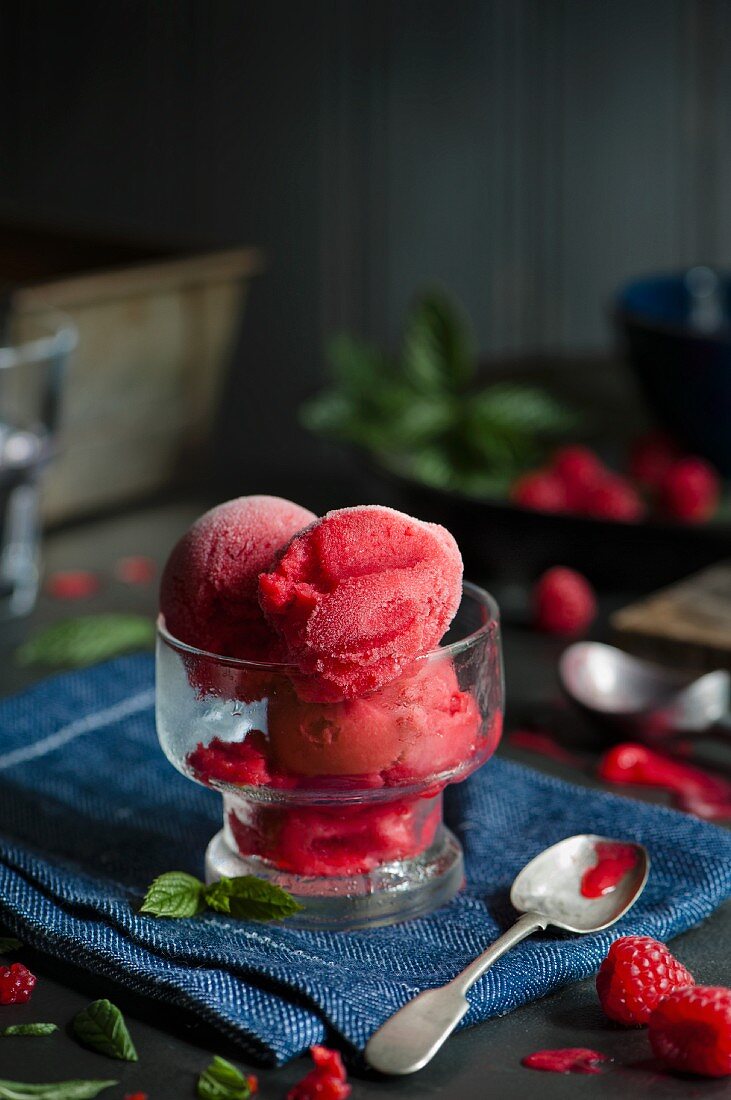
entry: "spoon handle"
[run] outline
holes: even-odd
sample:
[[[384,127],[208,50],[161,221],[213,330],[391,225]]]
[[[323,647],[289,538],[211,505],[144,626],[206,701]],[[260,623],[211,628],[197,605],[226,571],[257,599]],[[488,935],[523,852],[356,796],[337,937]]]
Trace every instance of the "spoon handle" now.
[[[384,1073],[402,1075],[412,1073],[424,1067],[438,1051],[470,1007],[465,995],[474,983],[491,965],[511,948],[536,930],[545,928],[549,922],[546,917],[533,913],[526,913],[521,916],[512,927],[445,986],[424,991],[389,1018],[372,1036],[365,1049],[366,1060],[374,1068]]]

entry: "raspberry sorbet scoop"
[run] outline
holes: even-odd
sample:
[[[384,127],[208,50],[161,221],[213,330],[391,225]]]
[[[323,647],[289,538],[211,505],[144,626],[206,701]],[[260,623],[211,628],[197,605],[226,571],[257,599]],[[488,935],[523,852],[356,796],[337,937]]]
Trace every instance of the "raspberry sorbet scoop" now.
[[[287,500],[269,496],[257,495],[235,499],[214,507],[198,519],[173,549],[162,577],[160,605],[168,631],[182,642],[219,655],[248,660],[277,661],[283,658],[281,643],[264,619],[258,600],[257,582],[259,574],[271,567],[274,557],[296,533],[316,519],[313,513]]]
[[[395,678],[415,658],[437,646],[459,606],[461,596],[462,560],[455,540],[445,529],[381,506],[360,506],[331,512],[294,537],[273,568],[259,578],[260,603],[268,619],[281,635],[290,661],[306,676],[306,683],[297,686],[301,694],[317,701],[341,701],[378,689]]]

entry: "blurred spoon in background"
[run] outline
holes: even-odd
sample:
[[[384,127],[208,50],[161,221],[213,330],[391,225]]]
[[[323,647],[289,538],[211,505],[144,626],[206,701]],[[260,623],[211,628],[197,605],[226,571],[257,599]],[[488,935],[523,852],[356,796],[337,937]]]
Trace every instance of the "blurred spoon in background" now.
[[[694,677],[633,656],[613,646],[596,642],[581,642],[568,646],[559,660],[559,676],[565,692],[587,712],[607,720],[626,732],[640,732],[657,737],[711,732],[731,736],[731,677],[726,670],[718,670]]]

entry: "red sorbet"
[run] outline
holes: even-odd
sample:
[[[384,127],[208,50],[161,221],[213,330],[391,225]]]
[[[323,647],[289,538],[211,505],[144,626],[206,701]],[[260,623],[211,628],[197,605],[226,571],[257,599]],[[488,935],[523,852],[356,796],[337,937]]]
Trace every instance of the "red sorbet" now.
[[[380,690],[363,698],[328,704],[301,702],[293,692],[290,696],[281,693],[270,701],[268,723],[273,759],[279,767],[301,776],[382,774],[397,766],[416,780],[454,768],[470,757],[475,749],[481,720],[476,702],[469,693],[461,691],[451,661],[442,657],[415,663],[414,668]]]
[[[277,637],[266,622],[259,606],[257,586],[259,574],[270,567],[275,556],[293,535],[315,519],[314,514],[290,501],[268,496],[249,496],[223,503],[201,516],[175,546],[166,565],[161,584],[160,605],[168,631],[180,641],[211,653],[247,660],[273,661],[282,660],[282,648]]]
[[[243,857],[257,856],[273,864],[280,870],[302,875],[344,876],[368,873],[386,861],[412,858],[424,851],[432,842],[441,819],[441,803],[438,797],[410,797],[373,805],[351,804],[329,808],[321,806],[292,806],[261,803],[246,803],[229,811],[227,823],[236,848]]]
[[[458,608],[461,598],[462,560],[455,540],[446,529],[380,506],[362,506],[331,512],[293,538],[273,569],[259,578],[260,600],[264,613],[283,639],[288,658],[305,674],[297,686],[301,696],[317,701],[336,702],[374,691],[397,677],[412,660],[437,646]]]

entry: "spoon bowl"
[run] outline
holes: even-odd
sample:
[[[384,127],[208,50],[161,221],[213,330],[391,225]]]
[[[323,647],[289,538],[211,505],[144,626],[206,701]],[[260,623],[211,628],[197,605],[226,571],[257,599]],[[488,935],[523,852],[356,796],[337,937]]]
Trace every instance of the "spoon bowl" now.
[[[622,841],[622,845],[634,849],[636,861],[612,890],[598,897],[586,897],[580,892],[583,875],[596,864],[598,845],[618,843],[612,839],[592,834],[581,834],[563,840],[542,852],[523,868],[513,883],[510,895],[511,902],[518,911],[538,913],[547,918],[548,923],[569,932],[584,934],[600,931],[612,925],[628,911],[644,888],[649,872],[649,856],[645,847],[640,844]]]
[[[559,661],[559,676],[565,692],[588,713],[601,717],[624,729],[639,729],[655,735],[703,732],[722,720],[728,711],[731,691],[731,676],[724,670],[712,671],[698,677],[678,672],[628,654],[613,646],[596,642],[579,642],[567,647]]]

